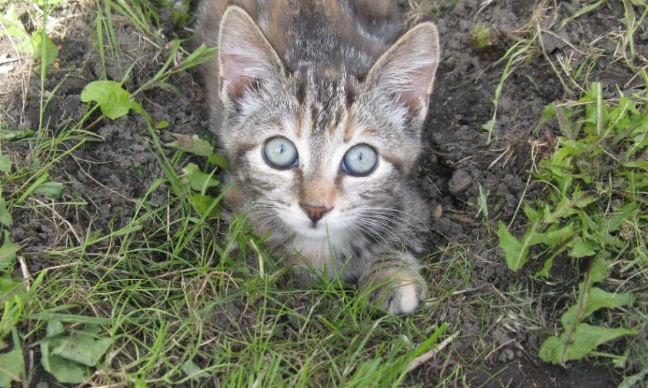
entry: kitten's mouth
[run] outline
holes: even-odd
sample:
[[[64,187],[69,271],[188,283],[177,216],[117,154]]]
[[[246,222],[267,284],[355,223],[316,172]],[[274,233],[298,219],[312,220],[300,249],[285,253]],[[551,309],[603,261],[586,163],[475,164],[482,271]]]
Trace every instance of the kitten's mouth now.
[[[304,227],[298,227],[293,229],[300,235],[307,238],[314,238],[316,239],[329,238],[331,234],[329,228],[326,223],[318,222],[311,222],[307,225],[304,225]]]

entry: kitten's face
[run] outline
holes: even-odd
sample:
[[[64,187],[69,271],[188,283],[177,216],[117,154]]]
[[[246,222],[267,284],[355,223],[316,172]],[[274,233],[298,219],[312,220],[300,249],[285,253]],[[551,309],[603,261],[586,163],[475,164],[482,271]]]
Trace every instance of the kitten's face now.
[[[294,75],[283,82],[284,88],[279,88],[248,105],[242,105],[236,115],[239,121],[226,149],[237,149],[229,155],[237,169],[236,174],[248,195],[249,215],[258,224],[271,230],[292,231],[305,238],[337,240],[350,237],[356,232],[385,223],[384,218],[397,215],[398,204],[393,198],[419,153],[419,133],[406,131],[407,108],[383,110],[378,97],[360,86],[353,80],[332,80]]]
[[[250,15],[239,7],[229,7],[222,18],[218,42],[219,98],[225,116],[218,136],[233,168],[232,174],[238,181],[241,197],[237,207],[247,213],[258,232],[270,231],[279,236],[289,231],[311,239],[331,239],[333,245],[341,239],[353,239],[360,232],[379,242],[395,223],[404,228],[409,221],[402,216],[407,199],[405,180],[419,153],[421,131],[438,61],[438,37],[434,25],[424,23],[410,30],[396,42],[364,73],[347,74],[343,59],[352,60],[359,47],[348,47],[331,62],[317,60],[318,55],[302,55],[303,59],[284,63]],[[304,51],[317,50],[315,39]],[[335,48],[323,40],[323,44],[335,52]],[[358,60],[367,56],[355,55]],[[303,41],[294,43],[299,48]]]

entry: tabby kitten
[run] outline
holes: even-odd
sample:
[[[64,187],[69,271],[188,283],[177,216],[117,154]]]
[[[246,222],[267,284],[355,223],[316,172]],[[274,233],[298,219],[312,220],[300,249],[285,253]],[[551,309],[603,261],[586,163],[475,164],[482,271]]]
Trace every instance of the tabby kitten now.
[[[288,257],[291,263],[358,283],[360,290],[370,292],[370,302],[393,314],[413,312],[424,299],[426,287],[414,255],[422,254],[429,210],[411,182],[410,174],[421,151],[421,132],[439,59],[438,29],[431,23],[422,23],[402,34],[402,23],[391,0],[207,0],[203,7],[199,25],[200,38],[208,47],[218,47],[218,58],[205,65],[204,71],[209,101],[213,111],[212,126],[231,165],[229,180],[233,184],[224,204],[235,212],[245,213],[255,232],[260,235],[271,232],[266,244],[280,257]]]

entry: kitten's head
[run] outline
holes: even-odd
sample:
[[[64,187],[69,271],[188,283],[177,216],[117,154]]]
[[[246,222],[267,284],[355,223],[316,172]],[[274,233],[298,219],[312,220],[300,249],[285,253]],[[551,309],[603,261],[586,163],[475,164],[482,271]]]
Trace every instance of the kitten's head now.
[[[288,69],[252,18],[241,8],[229,7],[221,20],[219,43],[220,97],[224,111],[224,121],[219,131],[221,144],[226,151],[250,216],[260,229],[295,233],[308,238],[352,237],[356,232],[375,233],[387,232],[382,226],[401,213],[411,195],[406,188],[406,179],[421,150],[420,136],[439,58],[439,46],[436,28],[432,23],[423,23],[410,30],[379,58],[367,73],[360,76],[347,74],[342,64],[304,63],[294,69]]]

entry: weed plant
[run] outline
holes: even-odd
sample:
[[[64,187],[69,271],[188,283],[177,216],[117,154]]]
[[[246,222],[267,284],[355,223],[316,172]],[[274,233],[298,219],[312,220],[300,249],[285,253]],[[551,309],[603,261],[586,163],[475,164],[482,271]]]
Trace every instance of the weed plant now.
[[[89,81],[79,98],[88,105],[84,116],[54,134],[42,117],[37,131],[25,133],[20,143],[12,144],[28,154],[18,160],[10,154],[0,156],[2,175],[0,271],[0,299],[4,307],[0,324],[0,387],[17,382],[27,386],[41,367],[61,383],[101,385],[189,385],[284,386],[337,385],[353,386],[398,385],[413,368],[435,355],[446,325],[417,325],[415,317],[384,316],[366,308],[367,295],[358,295],[340,282],[325,277],[310,290],[296,288],[287,268],[263,249],[263,238],[251,235],[244,218],[235,218],[226,226],[221,225],[219,202],[226,190],[214,175],[226,165],[222,157],[214,152],[211,143],[194,135],[175,135],[175,142],[162,142],[160,132],[169,124],[152,117],[139,100],[144,92],[161,88],[174,91],[168,79],[214,57],[212,51],[200,46],[187,53],[178,38],[163,46],[150,22],[156,23],[155,12],[149,3],[106,0],[95,9],[95,31],[103,79]],[[134,202],[134,214],[124,226],[111,221],[106,230],[90,223],[85,231],[67,224],[62,212],[81,211],[91,205],[83,200],[72,201],[56,168],[87,142],[104,140],[91,130],[101,122],[124,120],[135,115],[143,116],[162,175]],[[120,66],[127,61],[120,57],[115,25],[123,19],[158,49],[156,56],[166,58],[153,76],[129,90],[133,65],[124,66],[122,81],[106,80],[108,58],[118,57]],[[62,236],[43,253],[23,255],[19,244],[12,242],[9,232],[16,211],[36,216],[51,212],[50,223]],[[15,11],[9,6],[1,23],[12,28],[10,38],[22,41],[41,65],[40,78],[44,81],[55,59],[50,45],[34,46],[36,41],[51,42],[44,31],[47,14],[33,22],[43,27],[33,36],[25,35]],[[42,113],[57,90],[46,91],[41,81]],[[166,203],[152,203],[151,194],[166,187]],[[187,23],[182,7],[173,15],[178,25]],[[30,273],[34,261],[42,263],[36,273]],[[13,140],[18,131],[9,130]]]
[[[464,334],[444,323],[445,316],[435,317],[441,306],[456,304],[457,297],[480,290],[470,287],[476,258],[462,245],[441,248],[434,260],[440,268],[433,295],[421,311],[406,317],[389,316],[366,308],[367,295],[358,295],[354,288],[323,276],[312,288],[299,287],[289,270],[262,248],[264,236],[252,236],[243,217],[224,224],[219,203],[226,190],[216,176],[226,165],[206,138],[177,134],[171,143],[161,140],[168,124],[147,112],[142,101],[145,92],[161,89],[176,92],[171,80],[213,57],[214,52],[174,37],[168,43],[160,34],[159,8],[147,1],[101,0],[91,6],[92,33],[99,63],[96,79],[89,80],[79,98],[88,105],[83,114],[61,128],[51,128],[44,113],[62,84],[46,89],[47,72],[57,65],[58,47],[52,42],[52,10],[63,1],[0,1],[0,35],[12,41],[21,63],[35,64],[39,87],[40,119],[32,128],[18,130],[9,119],[0,124],[0,386],[30,385],[44,369],[62,383],[95,385],[152,386],[397,386],[403,384],[410,372],[432,358],[444,363],[441,384],[465,385],[467,370],[491,356],[482,352],[454,362],[440,351]],[[516,271],[535,256],[545,261],[536,278],[547,278],[558,259],[573,262],[575,268],[585,268],[569,295],[571,302],[562,313],[561,325],[549,332],[539,355],[549,362],[567,364],[571,360],[601,356],[636,372],[626,381],[641,381],[648,373],[648,349],[632,336],[645,327],[648,305],[645,301],[648,266],[646,253],[648,121],[645,92],[613,103],[604,100],[598,83],[576,103],[555,103],[546,109],[543,123],[556,122],[562,135],[546,149],[534,172],[535,181],[545,186],[546,197],[524,207],[529,227],[521,238],[514,237],[501,223],[498,232],[508,265]],[[140,198],[124,198],[135,209],[127,223],[118,222],[118,215],[101,225],[90,220],[84,229],[67,221],[66,213],[88,213],[93,204],[66,184],[62,166],[68,161],[78,162],[78,151],[88,143],[105,141],[93,130],[99,123],[141,119],[161,173]],[[475,308],[484,322],[502,322],[515,329],[542,330],[548,322],[533,311],[534,297],[524,288],[497,295],[498,304],[478,296],[461,308]],[[150,77],[136,80],[133,71],[137,59],[124,57],[116,29],[120,22],[128,25],[156,50]],[[512,44],[498,63],[506,64],[494,97],[495,112],[486,127],[490,140],[504,83],[516,68],[538,53],[538,32]],[[10,232],[18,217],[45,219],[54,236],[45,250],[26,253],[26,246],[15,242]],[[628,64],[638,69],[640,61],[633,39],[647,13],[634,14],[642,1],[623,1],[630,38],[620,40]],[[189,2],[159,0],[156,5],[170,12],[176,29],[190,25]],[[482,192],[478,201],[488,219],[487,195]],[[578,84],[586,68],[562,84]],[[585,6],[580,14],[591,12],[605,2]],[[487,38],[484,27],[475,29],[476,37]],[[620,336],[628,339],[622,343],[609,341]],[[165,199],[152,200],[161,191]]]
[[[617,353],[598,351],[599,346],[620,336],[633,335],[647,322],[640,317],[645,313],[645,288],[630,279],[646,277],[646,247],[648,224],[648,203],[645,198],[648,188],[648,112],[645,108],[645,91],[632,98],[621,96],[617,104],[611,105],[603,100],[601,84],[595,82],[588,93],[574,104],[552,104],[545,109],[543,121],[556,120],[563,136],[557,138],[542,155],[534,175],[536,182],[545,186],[546,196],[535,200],[535,204],[525,204],[524,212],[529,224],[522,238],[518,239],[509,233],[505,224],[500,221],[498,233],[508,266],[515,271],[522,268],[531,256],[546,257],[543,267],[534,277],[551,278],[551,270],[556,260],[571,260],[576,267],[585,268],[570,306],[561,316],[561,326],[556,335],[546,339],[540,350],[542,360],[561,364],[593,355],[611,357],[617,366],[625,365],[627,357],[625,350]],[[544,250],[532,250],[536,245]]]

